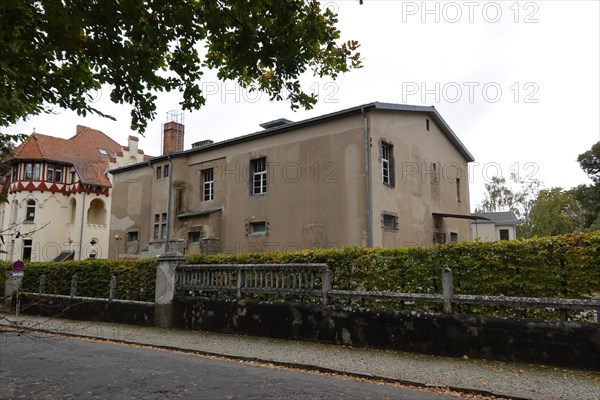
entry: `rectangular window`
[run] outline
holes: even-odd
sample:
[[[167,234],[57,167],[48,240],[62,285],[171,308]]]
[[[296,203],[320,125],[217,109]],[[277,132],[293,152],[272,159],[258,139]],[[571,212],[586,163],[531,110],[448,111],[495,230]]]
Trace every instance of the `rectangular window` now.
[[[157,240],[161,239],[162,240],[166,240],[166,233],[167,213],[163,213],[161,214],[155,214],[154,217],[153,235],[153,239]]]
[[[457,197],[457,201],[460,202],[462,201],[461,196],[461,190],[460,179],[458,178],[456,178],[456,187]]]
[[[46,177],[46,181],[51,182],[62,182],[63,168],[62,166],[53,164],[48,164],[47,167]]]
[[[23,261],[29,261],[31,260],[32,252],[32,240],[26,239],[24,240],[23,241]]]
[[[266,158],[261,158],[259,159],[251,160],[251,184],[252,182],[251,191],[252,195],[262,194],[266,193],[267,189],[267,179]]]
[[[499,230],[500,236],[500,240],[509,240],[509,230],[507,229],[501,229]]]
[[[263,222],[253,222],[249,224],[249,231],[250,235],[265,235],[267,230],[266,226],[266,222],[262,221]]]
[[[14,164],[12,168],[12,181],[17,181],[18,179],[18,169],[19,165],[18,164]]]
[[[163,167],[159,166],[157,167],[156,168],[156,179],[160,179],[162,176],[162,168]]]
[[[446,237],[445,233],[437,232],[435,232],[434,235],[434,244],[444,244],[446,241]]]
[[[31,180],[32,178],[32,174],[33,166],[31,163],[27,163],[25,164],[24,179],[27,180]]]
[[[39,163],[34,163],[33,165],[33,169],[32,180],[39,181],[41,176],[41,164]]]
[[[70,183],[76,183],[77,177],[77,175],[75,171],[71,171],[70,176]]]
[[[430,129],[430,120],[428,119],[426,119],[426,130],[429,131]]]
[[[391,214],[386,213],[382,214],[382,227],[386,230],[391,230],[395,231],[398,230],[398,218],[397,216],[392,214]]]
[[[139,235],[138,231],[129,231],[127,235],[127,241],[130,242],[138,242],[139,236]]]
[[[191,231],[193,232],[188,232],[188,243],[191,244],[196,244],[200,243],[201,236],[201,232],[199,231]]]
[[[450,241],[453,242],[458,242],[458,233],[454,232],[451,232],[450,235]]]
[[[207,169],[202,171],[203,183],[203,201],[210,201],[214,199],[214,189],[213,168]]]
[[[26,216],[25,221],[29,222],[33,222],[35,218],[36,206],[36,204],[34,200],[29,200],[28,202],[27,200],[26,212]]]
[[[166,240],[167,238],[167,231],[166,227],[167,221],[167,213],[162,213],[161,224],[161,238],[162,240]]]
[[[169,175],[169,165],[164,165],[163,168],[163,177],[168,177]]]
[[[389,186],[393,186],[394,179],[393,172],[394,174],[393,165],[393,147],[390,143],[381,142],[381,154],[382,176],[382,183]]]

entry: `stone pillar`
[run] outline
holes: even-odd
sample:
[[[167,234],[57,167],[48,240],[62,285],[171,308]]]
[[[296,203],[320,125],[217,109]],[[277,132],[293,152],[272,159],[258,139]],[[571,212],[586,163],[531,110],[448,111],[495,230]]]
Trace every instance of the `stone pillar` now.
[[[155,325],[161,327],[171,327],[172,323],[173,303],[175,292],[176,267],[185,263],[185,259],[179,252],[168,252],[158,257],[158,265],[156,275],[155,300]]]
[[[3,306],[5,310],[11,310],[12,306],[12,299],[13,295],[21,285],[23,277],[22,274],[15,276],[11,270],[8,275],[7,279],[5,282],[3,302]]]

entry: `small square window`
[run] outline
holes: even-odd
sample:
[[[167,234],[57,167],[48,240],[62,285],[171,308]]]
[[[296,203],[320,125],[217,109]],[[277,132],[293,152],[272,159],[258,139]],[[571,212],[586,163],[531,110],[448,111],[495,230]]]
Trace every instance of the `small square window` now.
[[[450,242],[458,242],[458,233],[454,232],[451,232],[450,235]]]
[[[127,241],[130,242],[138,242],[139,236],[139,235],[138,231],[132,231],[127,233]]]
[[[193,231],[188,233],[188,243],[193,244],[195,244],[200,243],[201,237],[201,232],[199,231]]]
[[[250,223],[249,230],[250,235],[265,235],[267,230],[266,222],[262,221],[263,222],[254,222]]]
[[[384,213],[383,215],[382,213],[382,227],[386,230],[398,230],[398,218],[396,215]]]
[[[509,240],[509,230],[507,229],[501,229],[499,230],[500,236],[500,240]]]

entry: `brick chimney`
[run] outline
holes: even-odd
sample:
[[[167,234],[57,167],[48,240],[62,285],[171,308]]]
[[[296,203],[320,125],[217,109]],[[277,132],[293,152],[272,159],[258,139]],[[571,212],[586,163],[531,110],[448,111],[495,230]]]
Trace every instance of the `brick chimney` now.
[[[172,121],[164,124],[163,127],[163,154],[167,154],[175,152],[182,151],[184,144],[184,125],[177,122]]]

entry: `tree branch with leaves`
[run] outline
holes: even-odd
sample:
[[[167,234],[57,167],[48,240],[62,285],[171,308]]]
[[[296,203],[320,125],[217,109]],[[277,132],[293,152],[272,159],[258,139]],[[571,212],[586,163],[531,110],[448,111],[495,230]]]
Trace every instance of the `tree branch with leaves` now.
[[[131,128],[143,134],[149,120],[155,119],[157,92],[179,91],[182,95],[181,107],[185,110],[194,110],[204,106],[206,99],[201,89],[201,78],[208,69],[216,70],[219,79],[236,81],[242,87],[267,93],[272,100],[288,100],[293,109],[300,107],[311,108],[317,101],[316,95],[307,93],[300,84],[300,76],[307,71],[318,77],[328,76],[334,79],[340,74],[361,66],[357,41],[340,42],[341,33],[337,28],[338,16],[315,0],[266,0],[258,1],[236,0],[126,0],[117,2],[110,0],[41,0],[37,1],[3,0],[0,4],[0,126],[6,126],[33,115],[52,112],[55,107],[73,110],[83,116],[91,112],[112,119],[93,105],[94,93],[104,85],[110,85],[110,98],[113,103],[131,105]]]

